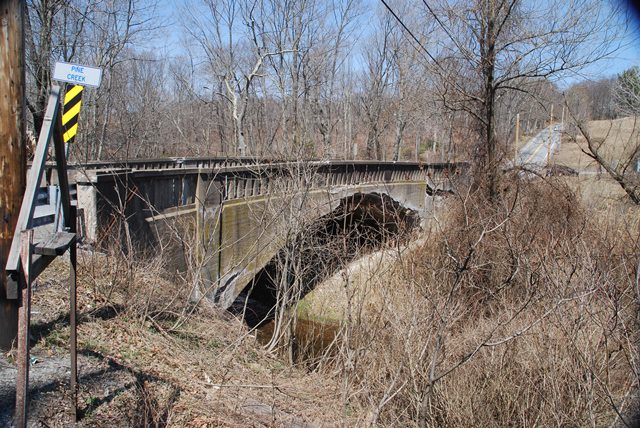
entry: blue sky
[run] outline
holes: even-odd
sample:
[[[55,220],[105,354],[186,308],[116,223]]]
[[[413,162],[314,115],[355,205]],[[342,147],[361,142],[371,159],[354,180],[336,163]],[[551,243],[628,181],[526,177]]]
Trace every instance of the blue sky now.
[[[625,16],[620,16],[620,23],[627,26],[627,31],[620,43],[620,48],[607,58],[584,70],[579,74],[564,81],[570,83],[587,79],[596,79],[614,76],[635,65],[640,66],[640,10],[635,13],[631,12]],[[167,22],[167,27],[162,31],[161,36],[152,43],[152,49],[159,50],[171,56],[178,56],[183,53],[184,47],[182,34],[183,30],[180,20],[181,10],[187,4],[192,3],[192,0],[173,0],[169,1],[160,1],[158,11],[161,18]],[[362,0],[369,12],[373,13],[376,8],[381,5],[378,0]],[[628,0],[600,0],[612,5],[630,5],[635,2]]]
[[[603,61],[585,71],[584,77],[589,78],[598,78],[614,76],[633,66],[640,66],[640,14],[638,10],[634,11],[634,7],[633,3],[639,3],[625,0],[601,0],[607,1],[616,6],[621,5],[629,8],[629,13],[625,16],[620,16],[621,24],[627,27],[626,33],[621,41],[619,50]]]
[[[621,51],[618,59],[612,63],[612,67],[616,68],[615,72],[619,73],[628,68],[635,65],[640,66],[640,10],[636,9],[634,14],[632,12],[632,22],[630,30],[625,41],[626,47]],[[638,7],[638,2],[634,2],[636,7]]]

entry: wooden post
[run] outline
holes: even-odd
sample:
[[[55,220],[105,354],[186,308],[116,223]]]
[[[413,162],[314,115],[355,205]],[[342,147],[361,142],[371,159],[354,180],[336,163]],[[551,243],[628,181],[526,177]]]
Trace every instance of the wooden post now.
[[[78,421],[78,381],[77,358],[77,264],[77,238],[69,248],[70,266],[69,284],[70,296],[70,333],[71,377],[70,381],[72,416],[72,423]],[[70,232],[76,233],[76,223],[77,219],[76,212],[76,207],[70,207],[70,213],[69,220],[65,219],[69,226]]]
[[[517,113],[516,118],[515,138],[514,149],[514,166],[518,165],[517,164],[517,159],[519,143],[520,123],[520,115],[521,114]]]
[[[7,277],[5,268],[19,214],[26,181],[26,157],[24,131],[25,100],[24,95],[25,76],[24,71],[24,34],[23,27],[25,2],[20,0],[0,0],[0,170],[2,171],[0,181],[0,245],[0,350],[8,351],[17,336],[19,299],[7,300]]]
[[[30,356],[29,336],[31,301],[31,264],[33,237],[33,228],[22,232],[21,241],[21,259],[23,279],[20,283],[22,287],[19,311],[19,324],[17,354],[16,408],[14,420],[16,427],[23,428],[27,426],[28,410],[28,387]]]

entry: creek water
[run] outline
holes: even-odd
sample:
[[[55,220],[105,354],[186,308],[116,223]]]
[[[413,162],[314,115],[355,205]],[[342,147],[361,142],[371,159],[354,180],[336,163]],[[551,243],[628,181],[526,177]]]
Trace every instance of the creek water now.
[[[319,321],[298,317],[295,327],[292,351],[295,362],[312,362],[317,361],[326,355],[332,352],[331,348],[340,329],[339,323],[330,321]],[[267,344],[271,339],[274,332],[274,320],[257,329],[257,339],[262,344]]]

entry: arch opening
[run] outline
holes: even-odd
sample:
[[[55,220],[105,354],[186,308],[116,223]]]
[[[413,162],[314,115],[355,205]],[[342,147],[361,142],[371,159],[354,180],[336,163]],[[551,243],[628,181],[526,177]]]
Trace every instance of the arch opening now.
[[[406,239],[421,220],[415,211],[403,207],[388,195],[379,193],[357,193],[340,200],[338,207],[328,214],[317,219],[287,241],[284,247],[257,273],[253,279],[238,296],[229,309],[230,312],[242,317],[250,328],[259,327],[273,320],[279,310],[288,308],[301,299],[321,282],[360,256],[379,249],[391,239]]]

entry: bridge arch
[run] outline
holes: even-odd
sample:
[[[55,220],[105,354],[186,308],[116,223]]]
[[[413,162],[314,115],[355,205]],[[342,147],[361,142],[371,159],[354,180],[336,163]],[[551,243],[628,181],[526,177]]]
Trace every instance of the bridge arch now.
[[[337,215],[335,210],[348,201],[356,201],[360,204],[369,204],[376,198],[380,198],[381,207],[387,206],[389,201],[415,213],[417,222],[428,214],[431,197],[427,193],[427,182],[398,182],[394,183],[370,183],[353,186],[335,186],[312,189],[301,188],[227,201],[220,205],[203,208],[201,219],[203,234],[211,252],[207,257],[205,271],[214,291],[207,296],[224,308],[229,308],[244,289],[255,277],[299,231],[300,226],[317,225],[315,221]]]
[[[317,285],[350,262],[356,259],[361,255],[378,249],[390,239],[403,239],[421,222],[417,211],[404,207],[386,193],[363,193],[357,192],[340,200],[336,208],[329,213],[314,219],[295,235],[290,238],[284,245],[255,275],[238,295],[229,309],[232,313],[240,315],[251,328],[260,326],[272,320],[278,310],[285,310],[301,299]]]

